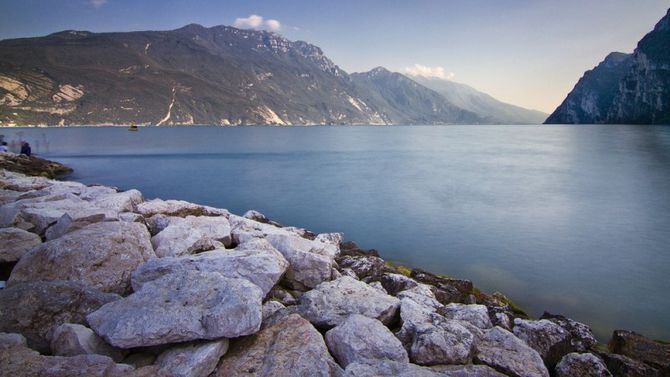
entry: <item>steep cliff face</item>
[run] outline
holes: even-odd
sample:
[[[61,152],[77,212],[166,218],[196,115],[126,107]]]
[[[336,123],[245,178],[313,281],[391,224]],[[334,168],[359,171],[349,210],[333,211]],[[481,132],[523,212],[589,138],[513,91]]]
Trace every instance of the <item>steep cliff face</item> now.
[[[608,114],[607,123],[658,124],[670,124],[670,9],[665,17],[657,24],[653,31],[648,34],[639,42],[634,54],[632,67],[620,83],[618,94],[614,99]]]
[[[98,33],[66,31],[44,37],[0,41],[0,124],[86,124],[134,122],[156,124],[293,124],[386,123],[383,117],[363,102],[348,75],[327,58],[318,47],[299,41],[290,41],[277,34],[260,31],[243,30],[225,26],[206,28],[199,25],[189,25],[178,30],[119,33]]]
[[[652,31],[641,40],[632,55],[613,53],[594,69],[585,73],[565,100],[544,123],[607,123],[630,124],[670,124],[670,9]]]
[[[544,123],[553,124],[578,124],[605,123],[612,103],[619,90],[620,82],[630,69],[633,62],[633,55],[617,52],[612,52],[599,65],[584,74],[564,101],[547,119]]]

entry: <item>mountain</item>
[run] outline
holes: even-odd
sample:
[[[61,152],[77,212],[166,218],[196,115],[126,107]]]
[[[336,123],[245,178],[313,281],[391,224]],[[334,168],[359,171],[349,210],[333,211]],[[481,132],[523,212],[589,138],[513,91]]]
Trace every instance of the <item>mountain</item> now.
[[[361,100],[356,87],[347,74],[326,57],[318,47],[300,41],[292,42],[276,34],[263,31],[243,30],[225,26],[206,28],[199,25],[190,25],[176,30],[115,33],[96,33],[76,31],[64,31],[44,37],[0,41],[0,124],[89,124],[134,122],[160,124],[387,124],[387,120]]]
[[[601,123],[624,124],[670,124],[670,9],[653,30],[640,41],[632,55],[612,53],[599,65],[593,70],[586,73],[566,99],[547,120],[546,123]]]
[[[390,123],[397,124],[448,124],[479,123],[486,122],[483,118],[474,113],[458,107],[436,92],[399,73],[391,72],[382,67],[378,67],[368,72],[351,74],[351,79],[358,88],[364,102],[374,105],[379,112],[383,113]]]
[[[474,113],[486,120],[487,123],[500,124],[540,124],[546,119],[547,114],[540,111],[527,109],[502,102],[485,93],[479,91],[469,86],[464,84],[442,79],[419,76],[411,76],[412,80],[439,93],[454,105]]]
[[[578,124],[603,123],[607,121],[608,113],[614,99],[618,94],[620,82],[629,71],[633,62],[633,55],[613,51],[605,59],[593,69],[586,72],[563,102],[545,121],[549,124]]]

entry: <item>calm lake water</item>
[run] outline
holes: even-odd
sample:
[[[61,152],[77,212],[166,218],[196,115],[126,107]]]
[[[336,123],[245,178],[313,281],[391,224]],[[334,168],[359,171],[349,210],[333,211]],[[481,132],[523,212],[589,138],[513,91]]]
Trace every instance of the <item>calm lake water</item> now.
[[[500,290],[537,317],[543,310],[564,314],[592,325],[600,340],[607,340],[614,328],[632,329],[655,338],[670,339],[670,126],[584,126],[319,127],[187,127],[145,128],[132,133],[123,128],[2,129],[7,139],[17,138],[20,131],[38,153],[74,167],[73,180],[140,189],[147,197],[176,198],[226,208],[237,214],[253,208],[280,222],[320,232],[337,231],[366,248],[377,248],[386,259],[473,281],[485,291]]]

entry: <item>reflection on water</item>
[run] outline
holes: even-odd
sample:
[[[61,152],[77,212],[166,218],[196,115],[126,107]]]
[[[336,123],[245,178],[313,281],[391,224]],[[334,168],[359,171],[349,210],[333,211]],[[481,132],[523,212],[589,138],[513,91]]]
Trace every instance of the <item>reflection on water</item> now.
[[[604,341],[614,328],[630,328],[656,338],[670,339],[670,128],[641,126],[241,127],[143,128],[137,133],[124,128],[2,129],[7,138],[19,138],[18,132],[43,154],[74,167],[74,179],[126,188],[137,187],[148,197],[178,198],[226,208],[238,214],[252,208],[284,223],[319,231],[343,231],[346,237],[368,248],[377,248],[386,258],[452,276],[470,278],[485,291],[502,291],[534,316],[546,310],[590,323]]]

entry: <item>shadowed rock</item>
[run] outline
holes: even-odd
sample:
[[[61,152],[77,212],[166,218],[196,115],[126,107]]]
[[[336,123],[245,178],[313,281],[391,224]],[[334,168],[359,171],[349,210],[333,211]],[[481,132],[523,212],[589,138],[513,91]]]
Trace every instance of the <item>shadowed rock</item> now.
[[[80,324],[65,323],[55,328],[50,345],[51,349],[53,355],[62,356],[71,356],[93,354],[108,356],[117,362],[123,360],[125,353],[121,350],[112,347],[106,343],[90,329]]]
[[[563,357],[556,366],[555,373],[556,377],[612,377],[612,375],[601,360],[596,356],[590,353],[585,353],[581,354],[577,353],[570,353]]]
[[[16,228],[2,228],[0,231],[0,263],[15,262],[19,260],[23,255],[42,243],[40,237],[33,233],[28,232],[22,229]]]
[[[670,374],[670,344],[658,342],[647,338],[635,332],[623,330],[614,331],[611,339],[608,344],[609,350],[614,353],[623,355],[648,364],[659,369],[662,373]]]
[[[538,353],[508,331],[498,327],[495,327],[484,332],[483,336],[479,339],[475,356],[475,362],[479,364],[485,364],[507,375],[517,377],[549,377],[549,373]]]
[[[229,347],[229,343],[228,339],[220,339],[222,340],[193,342],[177,345],[160,354],[155,363],[162,370],[174,377],[207,377],[216,367],[221,357],[225,354]]]
[[[514,325],[513,334],[538,352],[545,362],[545,365],[549,368],[553,368],[559,360],[572,351],[572,347],[570,343],[571,338],[570,333],[557,324],[548,320],[540,320],[536,321],[530,320],[524,320],[518,318],[514,320]]]

